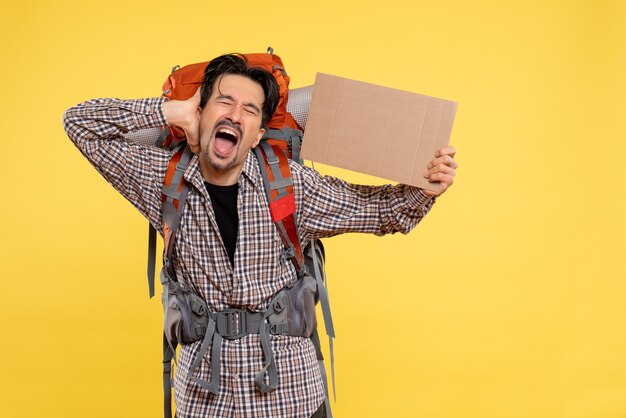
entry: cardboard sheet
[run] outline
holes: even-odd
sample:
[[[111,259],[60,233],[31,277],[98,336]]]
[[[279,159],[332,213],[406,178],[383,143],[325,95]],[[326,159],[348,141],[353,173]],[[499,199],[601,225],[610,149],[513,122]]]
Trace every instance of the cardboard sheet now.
[[[423,177],[427,164],[434,156],[436,150],[448,145],[457,106],[455,102],[356,81],[326,74],[318,73],[316,79],[303,141],[302,155],[304,159],[310,160],[432,190],[435,186]]]

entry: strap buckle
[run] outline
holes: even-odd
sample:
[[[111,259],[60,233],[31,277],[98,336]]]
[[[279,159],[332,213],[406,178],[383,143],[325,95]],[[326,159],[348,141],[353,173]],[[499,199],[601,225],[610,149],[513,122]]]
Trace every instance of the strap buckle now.
[[[279,335],[286,335],[289,331],[289,325],[286,323],[282,323],[278,324],[270,324],[269,326],[269,330],[270,334]]]
[[[216,325],[218,334],[223,338],[229,340],[233,340],[242,338],[248,334],[247,311],[238,309],[226,309],[217,313],[217,318]]]

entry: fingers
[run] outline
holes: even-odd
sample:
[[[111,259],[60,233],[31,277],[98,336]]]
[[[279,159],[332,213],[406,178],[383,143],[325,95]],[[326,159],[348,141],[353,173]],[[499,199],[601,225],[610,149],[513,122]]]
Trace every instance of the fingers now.
[[[448,186],[446,188],[450,186],[451,186],[454,181],[455,176],[454,174],[437,173],[430,175],[428,178],[429,182],[435,183],[434,182],[444,183]]]
[[[445,155],[444,156],[438,157],[432,160],[428,163],[427,168],[429,170],[436,166],[441,165],[447,166],[453,169],[457,169],[458,165],[451,155]]]
[[[449,188],[450,188],[454,181],[454,178],[450,176],[438,175],[437,177],[441,179],[441,181],[438,181],[435,186],[435,191],[424,189],[421,190],[425,195],[430,197],[439,196],[445,192]]]
[[[448,155],[453,158],[455,156],[456,152],[456,151],[455,147],[451,146],[447,147],[445,147],[436,151],[435,156],[436,157],[441,157],[447,155]]]
[[[439,181],[437,180],[433,180],[433,176],[437,174],[442,174],[454,176],[455,174],[455,169],[444,164],[439,164],[429,169],[423,176],[431,181]]]
[[[165,102],[162,107],[163,113],[169,125],[177,127],[183,130],[190,146],[192,150],[197,153],[200,148],[199,128],[200,124],[200,111],[199,107],[200,91],[198,88],[195,95],[185,101],[173,100]]]
[[[198,105],[190,99],[184,101],[172,100],[164,102],[162,107],[163,113],[168,123],[168,124],[179,127],[186,131],[187,131],[188,127],[197,122]]]
[[[434,183],[435,191],[424,189],[421,191],[426,195],[431,197],[438,196],[442,194],[451,187],[454,182],[454,174],[435,173],[428,177],[429,182]]]
[[[453,147],[447,147],[439,150],[435,153],[435,158],[427,164],[427,170],[424,174],[424,176],[430,183],[437,183],[438,190],[434,192],[432,191],[425,191],[426,194],[430,196],[436,196],[440,195],[448,189],[454,182],[458,165],[454,159],[454,155],[456,154],[456,149]]]

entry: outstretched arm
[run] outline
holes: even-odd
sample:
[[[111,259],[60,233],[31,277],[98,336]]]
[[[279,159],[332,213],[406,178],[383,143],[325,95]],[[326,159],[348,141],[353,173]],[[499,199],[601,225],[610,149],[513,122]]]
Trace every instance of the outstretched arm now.
[[[342,233],[351,232],[371,233],[378,235],[400,232],[407,233],[417,225],[431,209],[437,197],[450,187],[454,180],[457,164],[453,159],[454,149],[450,147],[438,151],[436,157],[429,163],[426,175],[434,182],[439,182],[440,191],[434,192],[402,184],[398,185],[372,186],[354,185],[332,177],[323,177],[313,170],[302,168],[303,186],[298,193],[298,202],[301,209],[298,221],[302,239],[327,237]]]

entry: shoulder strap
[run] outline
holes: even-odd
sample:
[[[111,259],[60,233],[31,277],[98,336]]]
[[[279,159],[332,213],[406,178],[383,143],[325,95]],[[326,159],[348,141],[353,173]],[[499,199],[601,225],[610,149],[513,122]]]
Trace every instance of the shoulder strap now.
[[[284,144],[287,144],[287,151],[289,156],[290,154],[292,160],[302,165],[303,161],[300,156],[301,143],[303,134],[302,130],[286,126],[280,129],[269,128],[264,132],[263,140],[267,140],[267,142],[273,145],[282,145],[281,149],[285,148]]]
[[[287,157],[279,147],[271,144],[263,140],[254,150],[261,170],[272,219],[277,227],[285,248],[284,256],[291,259],[297,271],[301,271],[304,264],[304,257],[296,228],[295,209],[295,199],[293,191],[293,183]]]
[[[319,300],[324,320],[325,330],[328,337],[329,343],[330,362],[333,393],[334,398],[336,401],[336,392],[334,366],[334,354],[333,341],[335,337],[335,331],[331,312],[326,280],[325,279],[325,251],[322,242],[318,239],[309,242],[305,250],[307,266],[311,274],[316,280]],[[317,351],[320,369],[325,387],[328,418],[332,418],[332,413],[330,409],[328,385],[323,360],[321,353],[321,346],[318,334],[316,329],[313,341]]]
[[[163,287],[163,301],[165,316],[163,323],[167,323],[168,289],[171,280],[175,278],[174,268],[171,264],[171,257],[176,234],[185,205],[189,187],[183,176],[193,155],[189,146],[181,146],[176,149],[169,162],[162,190],[162,212],[164,243],[163,266],[161,273],[161,280]],[[164,331],[163,336],[163,378],[164,400],[164,417],[172,418],[172,360],[176,361],[176,346],[169,341]],[[148,267],[148,277],[150,297],[154,296],[154,278],[155,268],[154,264],[156,249],[156,231],[150,225]]]
[[[324,252],[322,244],[319,240],[311,241],[305,258],[297,232],[295,214],[295,199],[293,191],[293,182],[287,157],[283,148],[279,145],[275,145],[269,140],[263,140],[254,150],[260,167],[269,204],[272,219],[277,227],[285,248],[285,253],[292,261],[298,273],[308,270],[315,278],[329,343],[331,362],[331,372],[333,395],[335,395],[334,363],[333,342],[335,334],[326,285],[323,279],[324,275]],[[332,418],[329,397],[329,389],[317,328],[312,336],[312,340],[317,352],[318,362],[325,389],[325,402],[328,417]],[[255,381],[260,388],[272,389],[272,372],[276,374],[273,359],[269,358],[265,368],[256,376]],[[266,370],[270,373],[270,386],[261,384]],[[293,137],[293,130],[284,133],[289,137]],[[271,137],[276,137],[278,132],[273,132]],[[299,143],[293,144],[299,149]],[[310,265],[305,265],[305,261],[309,261]],[[262,335],[261,342],[265,342]],[[281,137],[284,141],[287,137]]]
[[[185,186],[183,175],[190,161],[193,154],[188,146],[179,146],[175,151],[169,163],[164,182],[162,193],[163,204],[162,205],[162,211],[164,242],[164,266],[170,258],[172,249],[173,238],[178,227],[182,210],[177,210],[184,208],[184,204],[188,190]],[[147,272],[150,298],[154,296],[154,289],[156,249],[156,230],[149,224],[148,261]]]

